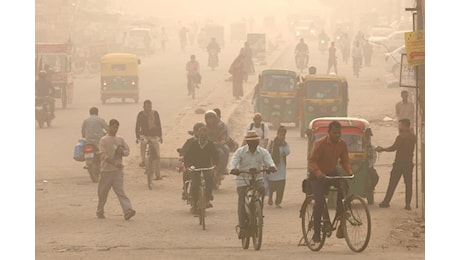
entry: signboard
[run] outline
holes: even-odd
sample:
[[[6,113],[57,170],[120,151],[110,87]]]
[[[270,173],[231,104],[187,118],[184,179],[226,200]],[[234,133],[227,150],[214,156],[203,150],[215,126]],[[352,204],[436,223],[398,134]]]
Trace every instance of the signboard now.
[[[418,31],[410,32],[406,32],[405,35],[405,43],[408,62],[409,66],[414,66],[421,65],[425,63],[425,39],[424,30],[416,30]]]
[[[405,54],[401,54],[401,58],[400,79],[400,86],[403,87],[417,87],[416,74],[416,67],[414,66],[410,66],[408,62],[407,55]]]

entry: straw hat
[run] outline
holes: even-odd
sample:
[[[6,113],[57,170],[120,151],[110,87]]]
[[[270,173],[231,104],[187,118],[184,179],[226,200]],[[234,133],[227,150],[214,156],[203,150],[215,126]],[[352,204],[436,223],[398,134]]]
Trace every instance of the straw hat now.
[[[250,130],[246,133],[248,134],[246,135],[244,140],[248,141],[255,140],[260,140],[260,137],[258,136],[256,131],[254,130]]]

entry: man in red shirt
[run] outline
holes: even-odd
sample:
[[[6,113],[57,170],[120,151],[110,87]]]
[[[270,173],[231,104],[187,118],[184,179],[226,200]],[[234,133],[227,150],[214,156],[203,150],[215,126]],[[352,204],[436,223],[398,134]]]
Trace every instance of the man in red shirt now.
[[[341,123],[334,121],[329,124],[328,135],[325,136],[316,141],[313,147],[308,163],[309,177],[311,178],[312,190],[315,201],[315,205],[313,209],[314,223],[314,231],[313,242],[320,242],[321,238],[320,233],[320,226],[321,218],[325,204],[325,197],[330,185],[337,186],[337,181],[329,181],[325,179],[325,175],[333,176],[338,175],[337,168],[336,168],[339,161],[346,172],[351,175],[352,171],[351,165],[349,161],[347,145],[341,138]],[[342,200],[345,195],[342,191],[339,191],[337,201],[337,212],[340,213],[344,210]],[[343,223],[340,224],[336,234],[338,238],[343,238]]]
[[[390,202],[395,191],[397,185],[402,175],[404,179],[405,186],[405,210],[411,210],[410,206],[412,195],[412,173],[414,165],[412,160],[416,141],[416,138],[410,128],[410,119],[401,119],[399,122],[399,134],[392,146],[385,148],[379,146],[374,149],[378,152],[391,152],[396,151],[395,158],[391,172],[388,188],[384,200],[378,206],[382,208],[387,208],[390,206]]]

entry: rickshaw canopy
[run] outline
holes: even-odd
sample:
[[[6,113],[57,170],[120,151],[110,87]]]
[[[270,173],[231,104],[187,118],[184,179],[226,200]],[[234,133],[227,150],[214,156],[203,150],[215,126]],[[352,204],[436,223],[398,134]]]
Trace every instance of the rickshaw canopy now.
[[[129,53],[111,53],[101,56],[101,75],[138,75],[138,65],[140,64],[140,60],[137,55]]]
[[[271,69],[272,70],[266,70],[262,71],[261,75],[262,79],[262,84],[261,91],[269,91],[292,92],[297,90],[297,72],[289,70]]]

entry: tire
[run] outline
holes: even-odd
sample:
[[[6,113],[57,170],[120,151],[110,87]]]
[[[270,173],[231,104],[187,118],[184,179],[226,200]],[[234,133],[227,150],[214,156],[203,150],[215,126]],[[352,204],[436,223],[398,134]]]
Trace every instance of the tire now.
[[[344,219],[342,219],[342,223],[345,223],[344,230],[344,234],[347,244],[352,251],[357,252],[362,252],[367,246],[369,242],[371,233],[371,220],[369,210],[363,198],[355,195],[351,195],[351,196],[347,198],[344,205],[345,209]]]
[[[367,195],[367,204],[369,205],[373,205],[374,203],[374,191],[369,191]]]
[[[90,176],[91,181],[95,183],[97,183],[99,180],[99,175],[95,164],[91,163],[90,163],[88,164],[87,165],[87,170]]]
[[[147,182],[149,190],[152,190],[153,188],[152,177],[153,179],[153,167],[150,156],[146,156],[145,160],[146,164],[145,165],[145,172],[147,176]]]
[[[47,119],[46,122],[47,126],[50,127],[51,127],[52,121],[52,119],[48,117],[51,117],[51,114],[49,114]]]
[[[39,128],[43,128],[44,124],[44,121],[40,118],[36,120],[38,121]]]
[[[254,228],[254,232],[252,235],[253,245],[255,250],[260,250],[262,244],[263,226],[263,213],[261,203],[254,203],[254,209],[253,220],[252,224]]]
[[[202,227],[202,231],[206,229],[205,224],[206,203],[206,199],[205,194],[204,187],[200,186],[199,193],[199,201],[198,205],[199,209],[199,223]]]
[[[248,249],[249,247],[250,241],[250,237],[245,237],[241,239],[242,244],[242,248],[244,249]]]
[[[321,232],[321,241],[318,243],[313,243],[312,239],[314,234],[313,209],[315,202],[312,195],[308,195],[304,201],[300,211],[302,228],[303,236],[305,242],[308,248],[312,251],[320,251],[323,246],[325,242],[326,237],[325,232]]]

